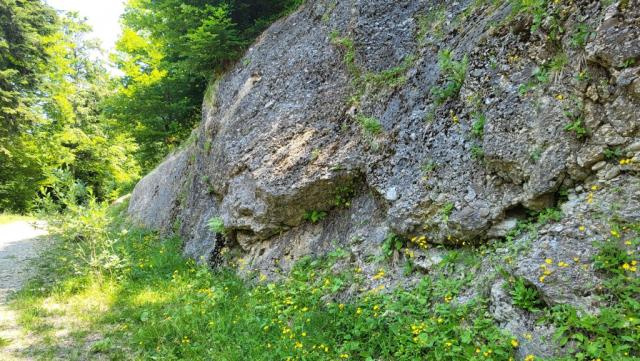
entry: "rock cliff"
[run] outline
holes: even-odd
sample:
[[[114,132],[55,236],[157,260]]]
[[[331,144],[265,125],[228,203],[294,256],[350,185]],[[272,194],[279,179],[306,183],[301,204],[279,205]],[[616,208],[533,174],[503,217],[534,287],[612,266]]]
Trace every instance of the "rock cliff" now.
[[[203,121],[185,148],[170,157],[136,186],[128,213],[140,224],[166,232],[177,232],[185,239],[185,254],[213,263],[230,250],[241,268],[274,274],[302,256],[324,254],[338,245],[351,251],[353,262],[372,275],[378,267],[369,258],[380,254],[383,243],[394,236],[415,246],[415,265],[427,272],[443,249],[495,244],[513,236],[520,249],[507,264],[509,273],[534,285],[548,305],[566,303],[597,313],[599,275],[590,267],[562,267],[543,279],[538,267],[548,259],[584,264],[594,255],[592,241],[611,237],[611,232],[632,233],[633,229],[615,228],[611,223],[640,222],[640,3],[636,0],[608,4],[598,1],[547,2],[489,1],[349,0],[308,0],[297,12],[277,22],[257,40],[238,64],[210,88],[203,106]],[[532,332],[535,338],[522,350],[553,355],[540,341],[554,330],[538,328],[526,314],[514,309],[505,298],[501,280],[494,280],[485,291],[490,295],[495,318],[512,332]],[[532,235],[518,236],[518,224],[551,208],[561,210],[563,217],[552,217]],[[206,225],[214,217],[224,221],[225,234],[216,234]],[[481,276],[497,266],[490,263],[478,271]],[[410,282],[398,271],[396,282]]]

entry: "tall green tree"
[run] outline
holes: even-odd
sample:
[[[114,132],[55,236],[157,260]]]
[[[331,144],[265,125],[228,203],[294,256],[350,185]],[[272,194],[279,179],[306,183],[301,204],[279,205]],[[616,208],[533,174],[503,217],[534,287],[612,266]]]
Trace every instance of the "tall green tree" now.
[[[250,43],[274,20],[301,3],[301,0],[239,0],[231,1],[209,0],[129,0],[123,20],[123,34],[118,44],[114,60],[124,74],[120,91],[110,103],[108,111],[132,132],[140,145],[139,160],[146,169],[150,169],[189,135],[194,126],[200,121],[202,100],[208,84],[238,59]]]
[[[23,39],[21,47],[13,43],[9,46],[22,49],[4,52],[2,63],[6,73],[24,74],[24,81],[19,77],[2,84],[3,119],[0,134],[0,210],[26,211],[42,196],[58,188],[55,183],[73,178],[99,199],[109,199],[116,196],[137,178],[139,168],[129,155],[136,149],[135,144],[127,135],[119,132],[115,121],[104,116],[101,100],[113,94],[115,86],[105,67],[96,55],[100,50],[96,42],[87,39],[91,27],[75,13],[57,15],[39,0],[2,3],[4,14],[0,26],[12,41]],[[37,11],[51,15],[41,22],[25,18],[42,16]],[[33,24],[39,24],[46,29],[38,31]],[[51,194],[56,198],[62,195]]]

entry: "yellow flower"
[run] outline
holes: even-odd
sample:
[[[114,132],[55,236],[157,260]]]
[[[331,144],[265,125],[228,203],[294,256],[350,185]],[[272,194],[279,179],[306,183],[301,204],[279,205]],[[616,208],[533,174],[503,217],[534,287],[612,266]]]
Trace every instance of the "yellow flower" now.
[[[586,228],[585,226],[579,226],[579,230],[582,232],[584,232]]]
[[[344,309],[345,305],[341,303],[341,304],[338,305],[338,308],[342,311]]]
[[[359,306],[356,310],[356,314],[359,315],[362,313],[362,310]]]
[[[526,356],[524,360],[525,361],[533,361],[535,360],[535,356],[530,354]]]
[[[625,263],[622,265],[622,269],[627,270],[631,269],[630,268],[629,264]]]
[[[540,276],[539,279],[539,281],[542,283],[544,283],[546,276],[542,275],[544,276]]]
[[[547,258],[546,260],[545,258],[545,263],[551,265],[553,262],[553,260],[549,258]]]
[[[344,359],[348,359],[349,357],[349,355],[345,353],[341,354],[340,353],[340,358]]]
[[[555,98],[560,101],[562,101],[564,98],[565,97],[561,94],[557,94]]]
[[[564,268],[568,267],[569,265],[566,263],[562,261],[558,263],[558,266]]]
[[[512,339],[511,342],[512,347],[516,348],[517,347],[519,346],[519,343],[517,339]]]
[[[385,271],[382,269],[380,269],[377,274],[376,273],[373,277],[373,280],[377,280],[383,278],[385,274]]]

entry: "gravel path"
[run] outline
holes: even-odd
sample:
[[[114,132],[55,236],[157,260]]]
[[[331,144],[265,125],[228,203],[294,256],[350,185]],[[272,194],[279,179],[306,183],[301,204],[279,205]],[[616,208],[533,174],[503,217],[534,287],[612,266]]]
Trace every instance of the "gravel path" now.
[[[0,360],[28,360],[17,355],[16,351],[23,349],[30,342],[29,337],[25,336],[16,321],[16,314],[7,307],[7,298],[13,292],[20,289],[31,275],[29,260],[36,257],[42,243],[42,238],[46,233],[43,228],[44,224],[24,221],[18,221],[10,224],[0,225]]]

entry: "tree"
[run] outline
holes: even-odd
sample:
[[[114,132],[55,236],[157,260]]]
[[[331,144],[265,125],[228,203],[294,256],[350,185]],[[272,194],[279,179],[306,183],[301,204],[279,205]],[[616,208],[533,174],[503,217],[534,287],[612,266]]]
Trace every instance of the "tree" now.
[[[117,45],[117,52],[113,58],[124,75],[119,93],[109,103],[108,111],[111,116],[118,119],[123,127],[130,130],[140,145],[138,159],[146,170],[150,169],[190,134],[194,126],[200,122],[202,100],[208,84],[223,72],[241,56],[245,49],[266,26],[287,11],[300,4],[300,0],[227,1],[213,0],[129,0],[123,20],[123,34]]]

